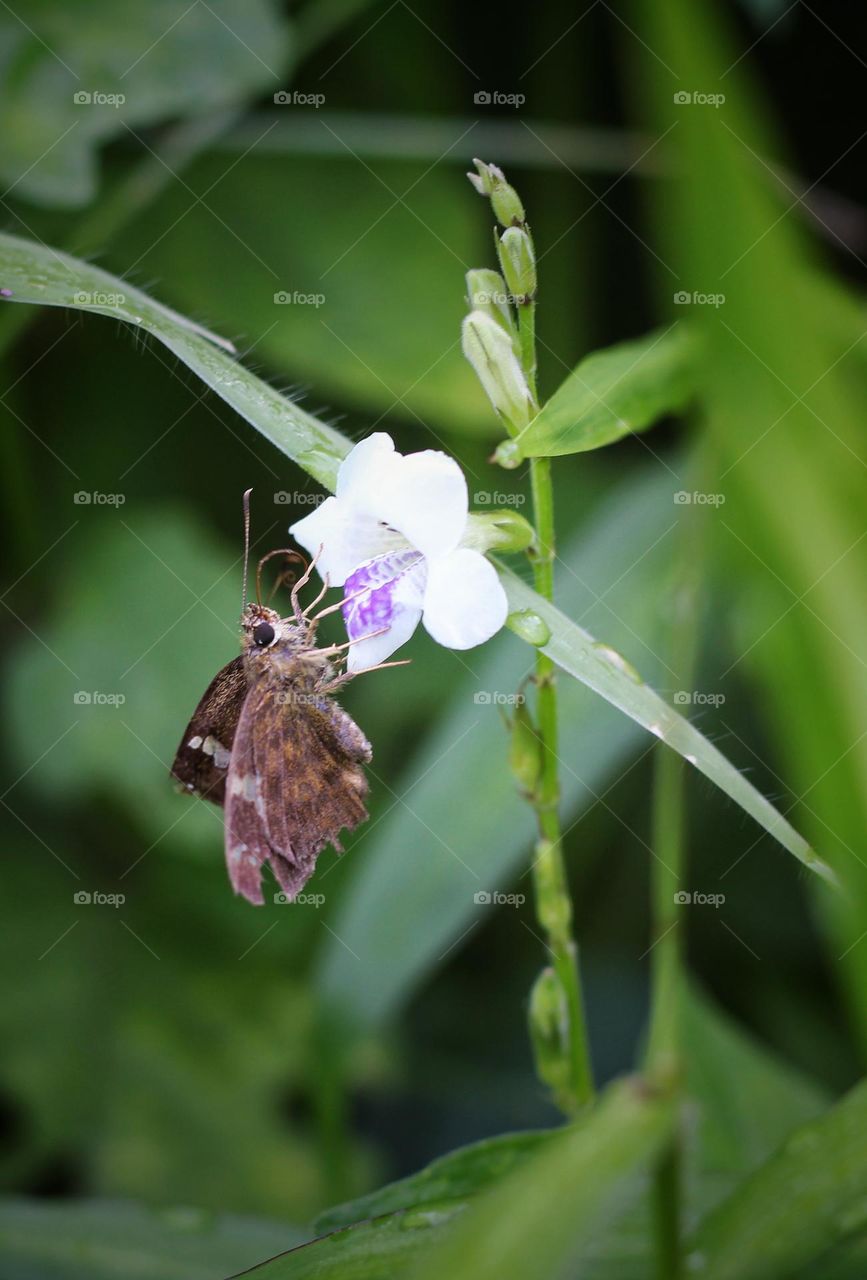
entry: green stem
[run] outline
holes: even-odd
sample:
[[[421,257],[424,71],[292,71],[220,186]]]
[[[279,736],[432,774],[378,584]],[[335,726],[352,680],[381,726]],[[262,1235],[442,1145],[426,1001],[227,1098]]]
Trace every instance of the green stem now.
[[[594,1088],[577,948],[572,929],[572,907],[563,857],[559,811],[559,791],[556,669],[552,659],[540,651],[536,655],[535,681],[537,690],[536,714],[541,756],[539,781],[530,798],[537,815],[540,839],[535,852],[533,871],[537,917],[545,933],[555,972],[564,1000],[563,1046],[568,1066],[568,1088],[558,1091],[557,1101],[569,1113],[575,1112],[594,1098]],[[549,458],[531,459],[531,482],[536,538],[533,560],[535,587],[544,598],[553,602],[555,546],[554,501]],[[522,365],[535,402],[536,398],[535,304],[529,301],[519,308]]]

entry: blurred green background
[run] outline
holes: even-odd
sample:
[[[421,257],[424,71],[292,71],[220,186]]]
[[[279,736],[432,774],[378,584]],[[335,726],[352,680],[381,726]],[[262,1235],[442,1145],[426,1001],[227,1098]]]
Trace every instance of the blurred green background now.
[[[863,72],[855,9],[743,0],[677,22],[676,6],[538,5],[525,20],[459,4],[152,0],[143,4],[39,0],[26,15],[0,12],[3,229],[87,257],[235,342],[246,364],[354,437],[387,429],[403,450],[440,446],[462,460],[476,505],[527,501],[527,477],[487,463],[500,432],[458,345],[466,268],[491,264],[490,216],[463,176],[474,155],[502,165],[525,199],[540,255],[540,387],[549,396],[585,352],[683,318],[708,331],[707,373],[700,410],[599,453],[556,460],[562,608],[618,648],[718,744],[849,879],[846,910],[821,913],[800,868],[700,777],[689,777],[689,888],[726,899],[687,913],[690,967],[721,1006],[784,1059],[835,1093],[857,1078],[867,1036],[864,846],[864,350]],[[240,492],[252,485],[255,544],[276,547],[319,490],[161,348],[100,317],[7,306],[0,316],[2,383],[4,785],[0,815],[7,882],[2,938],[1,1178],[6,1191],[37,1197],[120,1196],[307,1224],[317,1212],[477,1137],[557,1120],[534,1076],[525,1031],[525,999],[543,958],[531,903],[498,909],[474,903],[477,890],[528,892],[531,817],[506,774],[503,718],[476,694],[513,691],[532,664],[511,634],[462,656],[415,637],[410,668],[353,683],[342,700],[374,744],[370,819],[311,882],[324,905],[254,909],[230,894],[218,812],[173,793],[167,767],[195,701],[218,666],[233,656],[240,587]],[[597,1075],[604,1080],[633,1064],[647,1013],[651,742],[614,711],[563,680],[564,814]],[[695,673],[685,687],[671,645],[685,565],[701,599]],[[722,502],[680,508],[675,492],[722,494]],[[675,302],[678,292],[726,295],[720,307]],[[122,905],[74,902],[80,891],[125,897]]]

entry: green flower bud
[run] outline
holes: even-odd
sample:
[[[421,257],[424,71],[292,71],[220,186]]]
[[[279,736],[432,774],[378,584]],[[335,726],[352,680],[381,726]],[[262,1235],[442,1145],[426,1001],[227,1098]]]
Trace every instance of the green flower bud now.
[[[541,743],[525,700],[523,700],[517,704],[511,723],[511,733],[509,747],[509,763],[511,771],[523,793],[532,797],[541,774],[542,762]]]
[[[489,551],[518,552],[526,550],[533,542],[535,536],[534,529],[527,519],[511,508],[495,511],[471,512],[461,545],[486,553]]]
[[[511,299],[505,280],[498,272],[488,269],[473,269],[466,273],[467,299],[470,310],[480,310],[491,316],[508,333],[516,354],[519,353],[519,337],[510,303]]]
[[[537,277],[535,259],[531,238],[522,227],[513,226],[505,231],[499,241],[497,249],[502,269],[510,291],[519,305],[534,299],[537,286]]]
[[[495,450],[492,460],[497,463],[505,469],[515,469],[520,466],[524,458],[523,454],[516,440],[505,440]]]
[[[474,163],[478,172],[466,174],[479,194],[490,197],[494,214],[502,226],[507,227],[524,225],[525,211],[516,191],[507,182],[501,169],[494,165],[489,165],[475,158]]]
[[[530,390],[508,334],[486,311],[475,309],[463,321],[462,340],[464,354],[472,365],[495,410],[515,432],[529,423],[533,408]]]
[[[540,973],[531,991],[528,1015],[529,1030],[534,1052],[536,1070],[540,1080],[549,1087],[556,1101],[568,1111],[574,1110],[571,1085],[571,1074],[568,1048],[569,1032],[569,1014],[566,994],[554,970],[548,966]]]

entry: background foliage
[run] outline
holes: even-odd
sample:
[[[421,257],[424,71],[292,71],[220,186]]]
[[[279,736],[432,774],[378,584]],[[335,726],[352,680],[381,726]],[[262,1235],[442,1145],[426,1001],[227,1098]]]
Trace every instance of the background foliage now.
[[[720,1275],[862,1275],[864,1170],[844,1135],[864,1131],[859,1079],[867,1030],[864,862],[864,466],[863,145],[856,126],[862,73],[851,15],[796,6],[651,4],[540,7],[523,38],[460,5],[159,3],[39,5],[0,16],[3,230],[87,258],[235,343],[245,363],[351,437],[386,428],[404,450],[440,445],[462,460],[477,507],[526,497],[526,475],[487,463],[500,432],[459,348],[464,269],[490,261],[488,216],[462,176],[473,154],[501,163],[522,190],[540,252],[540,384],[546,399],[593,349],[688,324],[701,341],[697,398],[648,433],[622,435],[593,420],[556,463],[559,607],[627,657],[754,781],[837,869],[849,891],[838,904],[702,777],[688,777],[688,890],[726,898],[685,912],[693,988],[685,1019],[691,1111],[688,1229],[712,1206],[691,1247]],[[33,1277],[125,1275],[130,1247],[143,1275],[205,1277],[237,1271],[326,1230],[399,1209],[404,1213],[272,1264],[273,1275],[403,1274],[429,1251],[431,1274],[452,1274],[452,1247],[479,1273],[548,1274],[647,1275],[644,1179],[673,1118],[620,1083],[581,1132],[477,1148],[434,1176],[375,1191],[465,1144],[558,1121],[534,1077],[525,1035],[525,1000],[542,958],[530,903],[499,910],[473,902],[478,889],[525,893],[531,821],[505,771],[506,733],[491,693],[512,691],[532,666],[529,652],[511,633],[466,656],[414,639],[412,668],[354,683],[343,700],[375,745],[371,820],[316,874],[323,907],[249,909],[228,891],[216,814],[173,793],[165,773],[178,736],[205,681],[236,650],[240,491],[253,484],[256,543],[275,546],[320,489],[164,348],[109,318],[7,305],[0,316],[4,583],[6,923],[0,936],[2,1183],[10,1198],[0,1217],[2,1274]],[[652,740],[584,688],[563,679],[563,812],[597,1076],[605,1082],[633,1067],[647,1019]],[[697,669],[685,690],[671,628],[684,599],[684,566],[701,585]],[[461,1205],[494,1182],[489,1212],[516,1232],[478,1255],[458,1236]],[[755,1244],[755,1206],[782,1206],[790,1213]],[[73,902],[79,891],[126,895],[122,907]],[[527,95],[519,109],[473,101],[494,91]],[[122,706],[75,702],[76,691],[123,694]],[[79,93],[124,93],[121,107],[73,101]],[[673,101],[678,93],[726,95],[722,106]],[[721,494],[718,504],[676,501],[681,492]],[[574,1229],[543,1217],[553,1197]],[[562,401],[543,425],[562,439]],[[122,505],[74,499],[79,494],[122,495]],[[793,1131],[794,1166],[775,1152]],[[674,298],[724,294],[719,307]]]

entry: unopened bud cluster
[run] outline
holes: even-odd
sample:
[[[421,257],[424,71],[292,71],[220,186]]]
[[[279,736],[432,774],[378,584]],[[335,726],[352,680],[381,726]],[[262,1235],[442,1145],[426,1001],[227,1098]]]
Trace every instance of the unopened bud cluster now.
[[[489,198],[498,224],[496,244],[500,270],[478,269],[466,273],[467,300],[470,311],[463,324],[463,348],[494,408],[513,435],[528,424],[537,407],[521,361],[521,341],[518,317],[522,308],[533,308],[537,285],[535,255],[521,200],[498,167],[475,160],[476,172],[467,175],[478,193]]]

